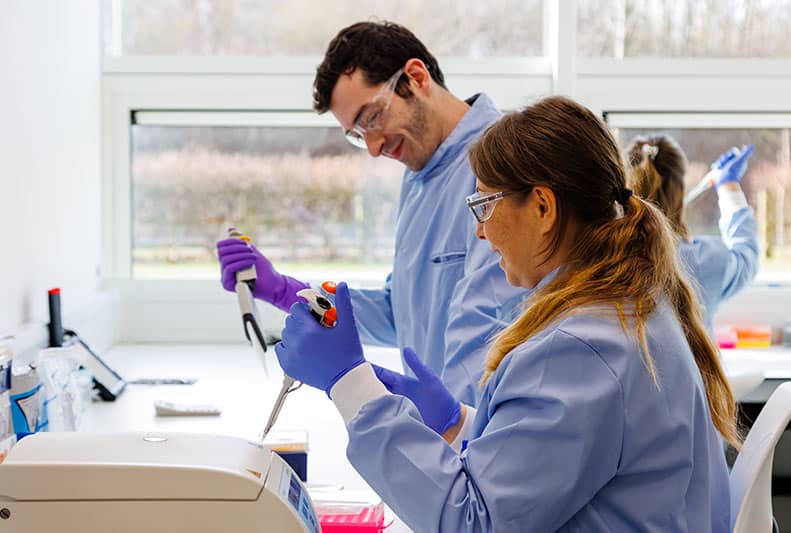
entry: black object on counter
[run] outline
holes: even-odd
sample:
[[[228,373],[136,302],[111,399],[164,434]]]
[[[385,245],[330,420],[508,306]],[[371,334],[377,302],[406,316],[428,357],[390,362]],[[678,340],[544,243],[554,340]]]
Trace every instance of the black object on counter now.
[[[49,335],[49,347],[59,347],[63,346],[63,330],[61,314],[60,288],[53,288],[48,291],[48,300],[50,321],[48,325]]]

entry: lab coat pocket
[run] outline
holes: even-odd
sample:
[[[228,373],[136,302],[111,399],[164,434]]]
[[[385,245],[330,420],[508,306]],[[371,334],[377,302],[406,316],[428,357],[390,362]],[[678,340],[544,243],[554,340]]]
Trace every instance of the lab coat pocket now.
[[[460,251],[450,252],[443,252],[438,254],[432,255],[431,260],[432,264],[443,265],[451,264],[465,261],[466,256],[466,252]]]

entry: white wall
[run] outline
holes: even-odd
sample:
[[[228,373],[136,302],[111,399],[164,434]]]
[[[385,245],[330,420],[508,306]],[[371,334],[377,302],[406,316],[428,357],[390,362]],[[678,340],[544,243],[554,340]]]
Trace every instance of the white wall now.
[[[67,323],[69,314],[95,299],[98,275],[100,230],[100,57],[100,10],[98,0],[4,0],[0,5],[0,333],[19,332],[45,324],[48,320],[46,290],[59,285],[62,289],[64,319]]]

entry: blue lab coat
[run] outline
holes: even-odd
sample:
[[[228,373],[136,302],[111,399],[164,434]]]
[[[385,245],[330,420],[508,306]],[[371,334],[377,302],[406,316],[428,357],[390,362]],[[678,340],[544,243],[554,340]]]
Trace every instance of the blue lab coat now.
[[[421,171],[405,171],[401,192],[396,231],[393,269],[382,289],[351,291],[359,332],[364,343],[386,346],[412,347],[428,366],[437,373],[456,398],[475,406],[485,353],[484,343],[489,336],[505,326],[519,309],[518,303],[525,298],[525,290],[510,286],[499,264],[499,257],[492,252],[487,242],[477,239],[474,232],[475,222],[464,200],[475,191],[475,178],[468,161],[468,149],[501,114],[486,95],[481,94],[469,99],[471,107]]]
[[[708,329],[712,331],[712,319],[722,301],[734,295],[748,284],[757,274],[759,254],[756,223],[752,208],[744,206],[730,212],[723,212],[719,222],[721,236],[698,236],[689,241],[680,241],[679,250],[683,262],[687,267],[704,310],[704,319]]]
[[[349,437],[347,456],[362,476],[407,525],[419,532],[626,532],[727,532],[729,528],[729,484],[721,437],[712,423],[700,374],[674,311],[662,302],[648,320],[646,335],[662,390],[658,390],[644,364],[636,340],[625,333],[614,313],[605,308],[585,309],[560,320],[510,352],[486,383],[465,450],[459,455],[422,422],[417,410],[408,398],[381,392],[366,400],[347,418]],[[367,387],[341,381],[336,387],[348,387],[352,394]]]

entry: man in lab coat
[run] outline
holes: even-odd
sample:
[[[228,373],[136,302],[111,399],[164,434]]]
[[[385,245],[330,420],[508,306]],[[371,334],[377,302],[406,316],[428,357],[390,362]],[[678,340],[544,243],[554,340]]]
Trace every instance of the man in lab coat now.
[[[398,160],[406,166],[399,203],[393,267],[382,288],[350,291],[361,338],[367,344],[413,348],[423,362],[439,375],[457,400],[476,406],[487,340],[513,318],[526,292],[509,285],[499,264],[499,256],[483,241],[477,239],[464,199],[475,192],[475,179],[467,158],[468,149],[501,114],[489,97],[481,93],[462,100],[449,92],[436,59],[410,30],[390,22],[359,22],[341,30],[330,43],[314,80],[314,107],[319,113],[332,112],[350,142],[376,157],[383,156]],[[225,289],[234,290],[234,273],[255,263],[260,282],[256,286],[256,296],[286,311],[297,299],[296,292],[309,284],[277,272],[261,252],[234,238],[217,243]]]

